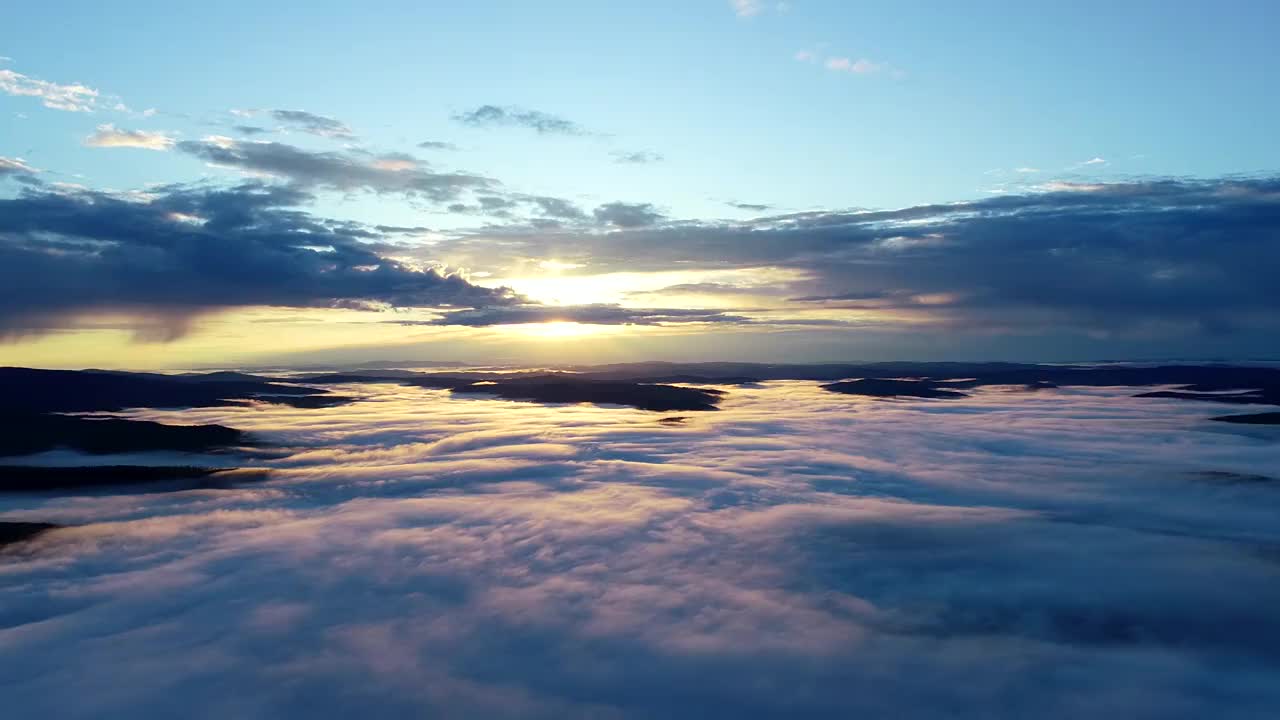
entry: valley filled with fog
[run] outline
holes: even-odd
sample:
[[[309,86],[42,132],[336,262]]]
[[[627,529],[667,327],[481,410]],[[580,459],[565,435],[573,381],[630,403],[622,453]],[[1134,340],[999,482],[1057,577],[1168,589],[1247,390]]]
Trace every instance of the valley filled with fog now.
[[[214,717],[706,717],[708,712],[737,717],[1264,717],[1280,703],[1280,526],[1280,428],[1210,422],[1224,407],[1199,400],[1132,397],[1135,388],[986,386],[949,400],[845,396],[808,381],[780,380],[728,386],[717,411],[655,412],[613,405],[540,404],[381,381],[329,386],[350,403],[313,408],[255,402],[219,407],[124,410],[119,417],[173,424],[219,424],[245,431],[251,443],[199,457],[193,464],[243,468],[216,484],[0,494],[0,520],[51,523],[58,527],[0,549],[0,697],[14,714],[63,718]],[[168,451],[93,456],[93,464],[193,465],[191,454]],[[31,464],[74,465],[86,457],[66,449],[27,457]]]

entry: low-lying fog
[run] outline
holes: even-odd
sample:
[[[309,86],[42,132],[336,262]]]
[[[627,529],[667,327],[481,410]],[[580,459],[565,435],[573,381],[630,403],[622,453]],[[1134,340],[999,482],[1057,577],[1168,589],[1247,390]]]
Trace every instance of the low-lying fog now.
[[[887,401],[828,393],[809,381],[732,388],[718,412],[654,413],[626,408],[518,403],[387,384],[335,386],[333,391],[367,399],[323,410],[267,405],[124,413],[130,417],[176,423],[220,423],[249,431],[264,444],[219,462],[274,470],[265,482],[165,493],[109,491],[0,497],[0,518],[70,525],[0,551],[0,705],[15,718],[541,717],[1264,718],[1280,706],[1280,429],[1208,422],[1223,409],[1196,401],[1131,398],[1134,389],[978,390],[968,399]]]

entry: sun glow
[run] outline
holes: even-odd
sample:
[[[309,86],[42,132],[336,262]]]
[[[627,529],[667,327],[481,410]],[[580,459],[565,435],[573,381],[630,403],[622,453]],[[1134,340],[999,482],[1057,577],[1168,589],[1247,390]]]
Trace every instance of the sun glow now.
[[[565,321],[553,321],[541,323],[531,323],[497,326],[503,331],[538,339],[551,340],[610,334],[617,332],[618,327],[609,325],[589,324]]]
[[[689,293],[687,289],[717,284],[741,288],[759,287],[766,288],[807,279],[807,274],[794,270],[769,267],[742,268],[729,270],[711,269],[634,272],[611,272],[596,274],[568,274],[566,270],[583,266],[554,260],[546,260],[537,264],[544,272],[540,274],[500,276],[486,279],[485,285],[507,286],[537,302],[560,305],[613,304],[636,307],[650,306],[676,300],[692,307],[719,307],[741,303],[742,297],[739,293],[728,299],[704,293]],[[686,288],[685,294],[681,294],[679,287]]]

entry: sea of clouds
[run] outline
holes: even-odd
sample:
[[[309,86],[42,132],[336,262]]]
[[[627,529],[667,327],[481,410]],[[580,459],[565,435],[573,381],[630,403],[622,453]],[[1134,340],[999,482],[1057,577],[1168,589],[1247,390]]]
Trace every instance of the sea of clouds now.
[[[1275,429],[1208,422],[1223,407],[1197,402],[1132,398],[1133,389],[981,390],[961,401],[883,401],[827,393],[808,381],[732,388],[720,412],[685,414],[686,421],[627,408],[516,403],[387,384],[334,388],[365,399],[342,407],[307,411],[274,405],[127,413],[133,417],[181,423],[218,422],[250,431],[265,444],[224,462],[273,468],[270,480],[218,489],[0,497],[0,518],[72,525],[0,551],[0,704],[15,717],[86,718],[521,718],[844,717],[946,718],[1271,718],[1280,701],[1280,438]]]

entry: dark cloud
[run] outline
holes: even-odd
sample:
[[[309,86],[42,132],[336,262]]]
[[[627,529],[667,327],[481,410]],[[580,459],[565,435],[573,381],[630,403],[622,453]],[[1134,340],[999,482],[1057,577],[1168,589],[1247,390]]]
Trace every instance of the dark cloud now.
[[[752,203],[734,202],[727,202],[726,205],[741,210],[753,212],[766,212],[773,209],[773,205]]]
[[[533,130],[540,134],[577,135],[590,134],[578,124],[564,118],[544,112],[508,106],[483,105],[472,110],[455,114],[454,119],[463,124],[479,128],[506,127],[521,127]]]
[[[593,212],[595,219],[600,223],[622,228],[634,228],[652,225],[661,221],[664,217],[662,213],[658,212],[652,204],[646,203],[633,203],[613,202],[598,206]]]
[[[648,164],[660,162],[664,160],[664,156],[658,153],[649,151],[616,151],[611,155],[616,163],[623,164]]]
[[[268,133],[269,131],[265,128],[259,126],[245,125],[241,124],[232,126],[232,129],[238,133],[245,136],[253,136]]]
[[[338,139],[354,139],[354,133],[346,124],[336,119],[301,110],[287,110],[277,109],[270,112],[271,116],[278,121],[293,129],[320,136]]]
[[[457,145],[451,142],[435,141],[424,141],[417,144],[417,147],[429,150],[434,150],[455,151],[459,149]]]
[[[1106,333],[1131,337],[1225,337],[1247,332],[1275,351],[1279,345],[1261,340],[1277,329],[1280,288],[1271,269],[1280,265],[1280,179],[1228,179],[1211,181],[1169,180],[1107,185],[1047,185],[1039,192],[964,203],[928,205],[888,211],[823,211],[765,217],[745,222],[680,222],[648,227],[658,219],[647,206],[603,206],[595,216],[620,228],[606,235],[570,231],[478,233],[451,242],[451,256],[486,253],[490,266],[553,253],[567,262],[588,262],[599,271],[663,271],[674,267],[712,269],[774,267],[803,278],[778,286],[781,293],[813,303],[846,301],[894,311],[897,321],[924,321],[940,331]]]
[[[514,301],[511,291],[476,287],[460,276],[412,267],[379,255],[375,250],[382,235],[359,224],[321,219],[292,208],[312,198],[296,188],[248,184],[233,189],[169,186],[142,200],[98,192],[28,192],[16,198],[0,200],[0,333],[21,334],[65,326],[86,312],[118,311],[144,317],[138,328],[161,327],[154,335],[167,339],[181,334],[190,318],[202,312],[227,307],[265,305],[306,307],[363,304],[434,307],[447,306],[477,307]]]
[[[277,142],[242,141],[226,138],[208,138],[198,141],[186,141],[175,144],[177,150],[220,166],[276,176],[302,186],[347,191],[365,190],[376,193],[400,193],[437,202],[452,201],[466,191],[496,187],[496,181],[472,174],[435,172],[425,163],[403,153],[376,155],[365,152],[316,152]]]
[[[747,318],[710,310],[673,308],[630,308],[607,304],[570,306],[512,305],[478,308],[448,312],[438,319],[429,321],[385,321],[390,323],[406,325],[458,325],[476,327],[513,324],[555,322],[574,322],[588,324],[619,325],[644,325],[698,323],[746,323],[751,321]]]

